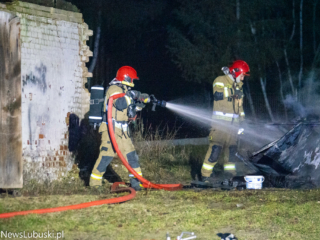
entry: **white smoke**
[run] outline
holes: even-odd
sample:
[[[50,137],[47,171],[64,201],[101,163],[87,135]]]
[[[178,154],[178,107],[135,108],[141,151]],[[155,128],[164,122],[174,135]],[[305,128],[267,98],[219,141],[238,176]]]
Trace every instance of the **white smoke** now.
[[[296,95],[297,96],[287,95],[286,95],[285,99],[283,102],[286,108],[289,109],[293,110],[296,116],[303,118],[307,117],[308,115],[313,114],[320,116],[320,107],[319,109],[320,101],[320,95],[318,91],[320,85],[316,78],[320,75],[315,71],[310,71],[307,78],[306,78],[304,82],[304,86],[300,89]]]
[[[306,117],[308,112],[306,108],[299,102],[298,102],[296,97],[294,97],[291,95],[287,95],[283,102],[286,108],[291,109],[295,112],[295,114],[301,117]]]

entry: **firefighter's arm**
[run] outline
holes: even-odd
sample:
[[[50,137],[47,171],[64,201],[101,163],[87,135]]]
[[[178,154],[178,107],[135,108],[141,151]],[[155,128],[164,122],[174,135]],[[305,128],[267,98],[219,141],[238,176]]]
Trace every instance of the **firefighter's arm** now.
[[[131,90],[132,91],[128,91],[124,97],[120,98],[118,98],[115,102],[115,106],[117,110],[123,110],[127,108],[131,105],[136,105],[136,110],[139,111],[141,111],[143,107],[144,109],[145,103],[151,102],[150,101],[149,95],[144,93],[140,93],[139,91]],[[134,102],[137,101],[137,103]]]
[[[142,103],[149,103],[150,101],[150,96],[146,93],[142,93],[138,91],[134,90],[131,90],[127,92],[126,95],[132,98],[134,101]]]
[[[137,100],[136,104],[135,102],[136,107],[136,111],[140,111],[147,105],[145,104],[150,102],[150,96],[148,94],[144,93],[142,93]]]
[[[133,100],[129,97],[125,95],[125,96],[114,100],[114,106],[116,109],[121,111],[127,108],[128,108],[129,105],[133,104]]]
[[[126,95],[125,96],[114,100],[113,105],[116,109],[121,111],[127,108],[128,108],[128,106],[134,102],[132,98],[130,96]],[[114,87],[110,87],[107,93],[107,99],[109,99],[109,97],[122,93],[123,92],[119,89],[121,88]]]
[[[219,79],[216,79],[213,83],[213,89],[214,101],[218,101],[223,100],[225,96],[224,95],[224,87],[225,87],[223,82],[219,81]]]

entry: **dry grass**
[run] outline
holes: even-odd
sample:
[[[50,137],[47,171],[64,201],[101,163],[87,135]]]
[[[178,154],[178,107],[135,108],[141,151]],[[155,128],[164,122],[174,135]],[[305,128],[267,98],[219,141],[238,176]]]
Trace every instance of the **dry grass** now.
[[[65,177],[61,177],[60,179],[49,182],[50,181],[45,181],[42,183],[37,182],[35,179],[30,180],[24,184],[24,187],[20,190],[20,194],[24,196],[29,196],[50,195],[64,195],[66,196],[74,194],[89,195],[94,195],[103,193],[106,194],[110,192],[107,186],[101,190],[93,189],[85,187],[84,183],[79,177],[79,170],[75,164],[73,168]]]
[[[154,131],[151,129],[144,129],[142,124],[140,123],[133,136],[134,141],[139,157],[144,176],[149,180],[158,183],[173,183],[180,182],[185,183],[189,182],[193,179],[195,179],[200,172],[200,168],[205,154],[207,150],[207,146],[175,146],[170,143],[171,140],[174,140],[179,128],[171,130],[166,125],[162,127],[158,126]]]

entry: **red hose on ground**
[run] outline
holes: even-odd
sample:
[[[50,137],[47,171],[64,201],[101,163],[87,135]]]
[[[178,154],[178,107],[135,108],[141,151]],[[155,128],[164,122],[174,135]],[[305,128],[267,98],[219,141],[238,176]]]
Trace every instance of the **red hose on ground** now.
[[[183,186],[182,184],[155,184],[145,179],[138,174],[137,173],[129,164],[124,157],[119,149],[118,145],[115,138],[114,133],[112,119],[112,112],[113,100],[124,96],[126,94],[124,93],[120,93],[122,94],[117,94],[112,96],[109,98],[108,107],[108,116],[107,114],[108,120],[108,127],[111,140],[114,148],[122,162],[127,169],[143,184],[143,187],[148,188],[162,189],[166,190],[171,191],[181,190]]]
[[[59,207],[43,209],[39,209],[24,211],[14,212],[4,213],[0,214],[0,218],[8,218],[13,217],[18,215],[37,214],[49,213],[54,212],[58,212],[62,211],[80,209],[104,204],[108,204],[119,203],[124,202],[130,200],[135,197],[136,193],[136,192],[133,188],[129,187],[125,188],[118,188],[118,185],[123,183],[115,182],[112,186],[111,192],[115,193],[115,192],[119,193],[120,192],[126,192],[124,191],[130,192],[130,194],[125,196],[116,198],[100,200],[89,202],[73,205]]]

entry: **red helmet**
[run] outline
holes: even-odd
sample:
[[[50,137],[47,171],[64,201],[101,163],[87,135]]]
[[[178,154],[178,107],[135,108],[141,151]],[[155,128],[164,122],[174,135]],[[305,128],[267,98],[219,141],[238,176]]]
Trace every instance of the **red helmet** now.
[[[132,87],[134,86],[133,81],[134,80],[139,80],[137,73],[135,69],[129,66],[122,66],[122,67],[118,69],[117,73],[115,78],[119,81],[121,81],[123,85],[124,84],[129,86]]]
[[[235,79],[242,73],[247,76],[249,76],[249,70],[250,72],[249,66],[245,61],[241,60],[237,60],[233,62],[233,63],[229,68],[229,70],[232,75]]]

